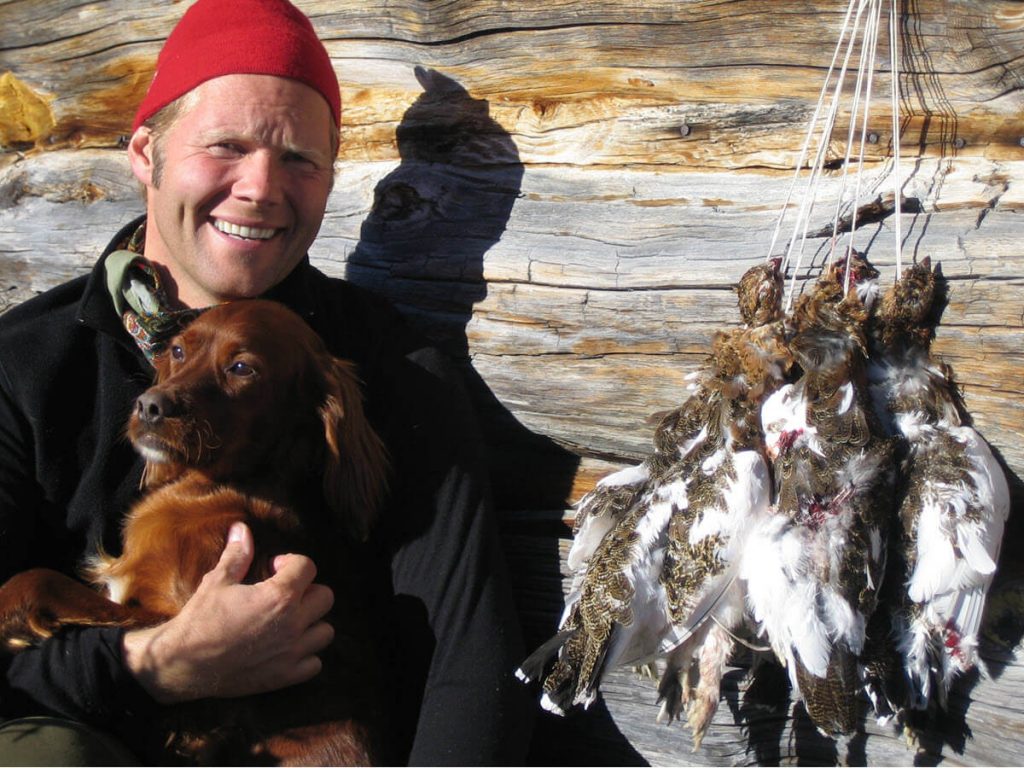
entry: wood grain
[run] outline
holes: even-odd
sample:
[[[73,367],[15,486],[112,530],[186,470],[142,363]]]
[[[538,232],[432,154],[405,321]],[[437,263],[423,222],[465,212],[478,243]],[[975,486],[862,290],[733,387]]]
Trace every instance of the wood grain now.
[[[789,212],[776,253],[789,241],[794,208],[808,195],[802,180],[790,194],[793,168],[831,58],[847,4],[836,1],[592,0],[453,0],[449,2],[299,0],[325,41],[341,83],[344,107],[337,180],[312,258],[317,267],[384,293],[462,362],[491,446],[493,474],[530,637],[549,631],[560,606],[559,537],[566,535],[561,512],[608,471],[646,455],[653,432],[652,416],[686,398],[685,377],[701,362],[714,331],[738,323],[732,288],[742,271],[766,257],[780,211]],[[1024,454],[1024,251],[1021,247],[1024,183],[1024,10],[1012,0],[908,0],[901,5],[902,259],[932,257],[949,281],[949,297],[935,348],[953,366],[976,425],[1006,465],[1015,501],[1001,569],[1008,584],[1021,573]],[[157,52],[185,5],[142,1],[15,0],[0,4],[0,310],[89,270],[113,232],[145,209],[122,150],[135,108],[147,88]],[[652,728],[650,691],[621,674],[607,684],[604,714],[589,713],[562,754],[548,724],[541,726],[544,757],[599,762],[609,737],[618,762],[718,764],[829,759],[828,749],[785,712],[770,712],[767,725],[741,726],[724,705],[703,752],[691,756],[682,729]],[[877,140],[866,147],[861,204],[882,212],[860,223],[853,240],[892,281],[896,270],[890,106],[879,96],[868,123]],[[942,746],[943,761],[973,764],[1016,760],[1024,740],[1010,683],[1021,681],[1013,659],[1001,677],[972,689],[967,718],[974,735],[961,754]],[[823,265],[843,179],[844,141],[832,139],[795,289]],[[898,764],[914,761],[893,736],[870,731],[870,759]],[[892,79],[887,61],[878,61],[876,89],[886,95]],[[731,695],[741,710],[745,684],[739,671]],[[750,753],[741,745],[756,732],[766,745]]]

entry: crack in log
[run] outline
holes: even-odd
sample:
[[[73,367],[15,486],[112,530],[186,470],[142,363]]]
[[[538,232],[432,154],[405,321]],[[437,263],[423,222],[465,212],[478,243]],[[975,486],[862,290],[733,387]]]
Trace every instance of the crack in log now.
[[[663,27],[667,25],[663,22],[640,22],[600,21],[524,26],[509,26],[480,29],[449,37],[430,39],[411,39],[409,37],[365,36],[344,37],[344,42],[359,41],[357,42],[400,43],[431,48],[455,45],[480,39],[504,35],[529,34],[564,31],[580,29],[637,27]],[[324,37],[328,41],[336,38]]]
[[[834,230],[836,234],[844,234],[850,232],[854,225],[861,227],[881,222],[895,213],[895,203],[894,199],[878,197],[874,200],[858,207],[855,211],[841,215],[836,225],[829,224],[807,235],[811,238],[828,238],[832,236]],[[901,213],[919,214],[924,210],[921,201],[916,197],[903,198]]]

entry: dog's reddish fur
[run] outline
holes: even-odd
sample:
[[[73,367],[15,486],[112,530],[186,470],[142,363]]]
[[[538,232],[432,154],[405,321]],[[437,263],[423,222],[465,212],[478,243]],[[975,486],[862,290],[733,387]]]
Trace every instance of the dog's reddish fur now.
[[[385,488],[386,462],[383,447],[363,415],[360,387],[350,364],[329,355],[319,338],[292,311],[269,301],[239,301],[208,310],[175,339],[157,362],[157,382],[138,400],[128,428],[129,438],[147,460],[144,482],[148,492],[129,513],[123,533],[123,553],[117,559],[100,554],[87,568],[87,577],[117,602],[57,572],[37,569],[17,575],[0,588],[0,640],[12,653],[70,625],[148,626],[175,616],[221,556],[230,524],[242,520],[252,528],[257,550],[247,581],[268,578],[274,556],[287,552],[311,554],[318,566],[336,564],[336,576],[345,574],[345,550],[366,537]],[[325,670],[310,683],[258,697],[196,703],[173,708],[153,738],[170,744],[165,758],[203,763],[363,764],[372,760],[372,664],[368,644],[358,637],[359,614],[336,590],[335,615],[343,615],[334,644],[322,655]]]

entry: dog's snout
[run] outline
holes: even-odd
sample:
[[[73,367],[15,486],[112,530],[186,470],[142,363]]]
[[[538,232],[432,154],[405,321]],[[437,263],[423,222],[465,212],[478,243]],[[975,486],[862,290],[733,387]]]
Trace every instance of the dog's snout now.
[[[173,408],[171,400],[164,394],[158,391],[149,390],[143,393],[136,401],[136,417],[144,423],[155,424],[165,418],[173,415]]]

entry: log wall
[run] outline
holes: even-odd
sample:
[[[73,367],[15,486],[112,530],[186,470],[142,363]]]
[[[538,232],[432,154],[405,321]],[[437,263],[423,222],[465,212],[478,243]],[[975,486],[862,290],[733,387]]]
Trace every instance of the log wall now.
[[[847,5],[821,0],[685,0],[417,1],[299,0],[328,46],[341,82],[344,110],[337,182],[312,259],[321,269],[384,292],[464,363],[492,445],[495,484],[529,643],[550,632],[560,606],[559,540],[567,537],[562,511],[604,472],[645,455],[654,429],[648,417],[681,402],[685,376],[701,361],[713,331],[738,322],[731,287],[746,268],[765,258]],[[1003,459],[1014,491],[1014,519],[1022,515],[1024,327],[1024,5],[1010,0],[905,0],[900,26],[904,259],[932,257],[951,285],[935,348],[952,364],[977,427]],[[145,91],[160,44],[184,9],[181,3],[15,0],[0,4],[0,309],[88,270],[114,230],[144,209],[122,151],[135,107]],[[741,704],[720,714],[722,746],[689,756],[680,728],[650,730],[651,686],[626,683],[606,694],[607,710],[563,725],[542,721],[539,755],[549,757],[565,733],[580,735],[559,759],[722,763],[819,758],[805,724],[773,709],[777,727],[742,727],[766,734],[767,753],[735,746]],[[876,213],[859,226],[855,241],[890,280],[895,270],[890,108],[886,97],[875,100],[864,172],[864,201],[880,200]],[[980,763],[1020,754],[1024,728],[1005,686],[975,685],[966,719],[976,738],[928,743],[929,756]],[[801,276],[821,267],[842,178],[843,141],[832,143]],[[1021,638],[1017,610],[986,653],[1000,662],[1004,680],[1021,681],[1013,651]],[[999,582],[1010,604],[1020,596],[1019,525],[1011,522]],[[865,758],[908,763],[913,754],[877,731],[866,738]],[[875,88],[887,95],[892,73],[880,59]],[[601,744],[592,755],[581,744]]]

